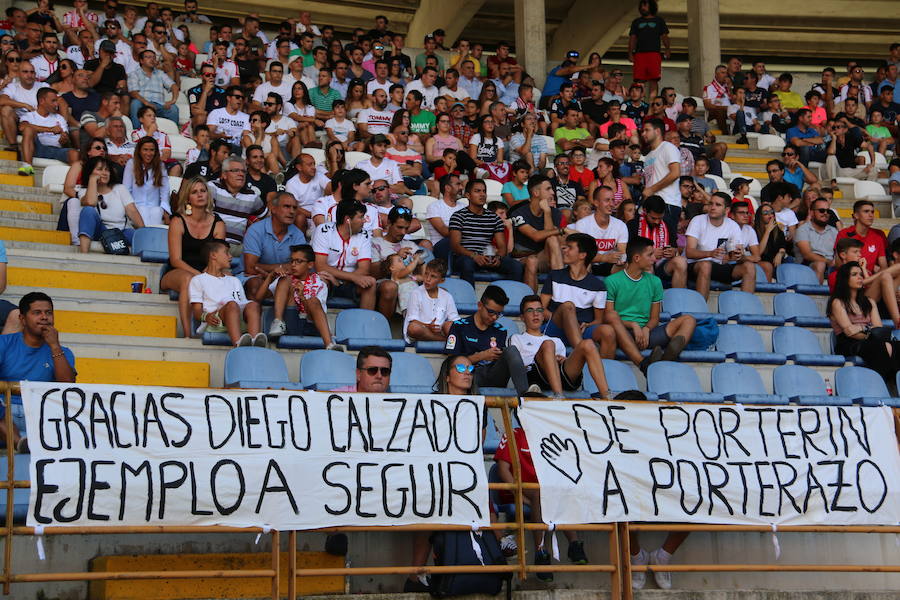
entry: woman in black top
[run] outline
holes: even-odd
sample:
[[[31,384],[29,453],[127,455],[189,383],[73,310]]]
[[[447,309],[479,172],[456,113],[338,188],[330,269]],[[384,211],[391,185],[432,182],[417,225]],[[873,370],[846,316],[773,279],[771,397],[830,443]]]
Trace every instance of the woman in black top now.
[[[756,212],[754,220],[754,228],[758,237],[761,255],[759,264],[765,273],[768,281],[771,282],[776,269],[781,263],[786,253],[787,241],[781,228],[776,221],[774,209],[770,203],[762,203]]]
[[[179,292],[179,313],[182,324],[184,337],[190,338],[192,334],[189,297],[189,284],[192,278],[201,272],[206,266],[201,254],[202,244],[213,239],[225,239],[226,231],[225,223],[213,211],[205,179],[198,176],[183,181],[177,197],[168,231],[169,264],[167,270],[160,282],[160,287],[163,291],[174,290]]]

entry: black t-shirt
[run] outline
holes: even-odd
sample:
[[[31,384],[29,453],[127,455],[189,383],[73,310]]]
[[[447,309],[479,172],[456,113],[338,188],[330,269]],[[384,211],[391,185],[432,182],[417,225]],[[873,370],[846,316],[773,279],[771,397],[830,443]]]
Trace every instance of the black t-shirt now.
[[[485,330],[478,329],[474,321],[474,316],[460,318],[452,324],[445,347],[447,351],[462,355],[471,355],[494,347],[502,349],[506,347],[508,332],[504,326],[496,322]],[[479,366],[492,364],[492,361],[483,360],[476,364]]]
[[[859,128],[854,127],[849,129],[845,135],[844,145],[840,143],[840,139],[835,141],[835,155],[841,168],[856,168],[856,153],[860,148],[862,141],[862,134]]]
[[[604,123],[609,120],[607,103],[603,101],[596,102],[591,99],[581,101],[582,110],[595,124],[599,125]]]
[[[538,216],[534,215],[531,210],[529,201],[524,201],[509,211],[509,215],[514,229],[514,249],[519,252],[538,253],[544,249],[545,242],[536,242],[520,232],[520,226],[529,225],[535,229],[540,231],[544,231],[544,215]],[[560,211],[556,208],[551,208],[552,221],[555,227],[560,227],[562,215]]]
[[[645,117],[649,109],[649,105],[645,102],[642,101],[638,106],[634,106],[632,102],[629,101],[622,105],[621,109],[625,116],[634,120],[638,128],[642,127],[643,118]]]
[[[648,17],[638,17],[632,22],[629,34],[637,37],[635,49],[635,53],[648,52],[660,52],[661,48],[661,37],[669,32],[668,28],[664,20],[657,16],[650,16]]]
[[[900,104],[891,101],[886,107],[882,105],[879,98],[879,101],[872,103],[869,113],[871,116],[871,109],[877,108],[882,111],[884,121],[888,124],[893,123],[896,119],[898,114],[900,114]]]
[[[753,90],[745,90],[745,105],[759,110],[763,102],[767,102],[769,95],[767,91],[758,87]]]
[[[248,172],[247,177],[247,183],[259,192],[261,198],[267,202],[269,193],[277,192],[277,185],[274,178],[262,172],[260,179],[254,179]]]
[[[686,137],[679,135],[680,141],[680,146],[688,149],[696,160],[703,152],[704,147],[702,137],[695,135],[690,135]]]
[[[567,209],[571,208],[578,198],[585,196],[585,191],[579,182],[571,180],[564,184],[555,178],[551,180],[555,194],[558,208]]]
[[[215,85],[207,97],[205,110],[208,113],[215,109],[224,107],[226,103],[225,89]],[[187,91],[187,95],[189,104],[194,104],[198,102],[202,95],[202,85],[198,85],[191,88]]]
[[[116,91],[119,81],[127,81],[127,75],[123,66],[112,61],[104,70],[98,83],[94,86],[94,90],[99,93]],[[99,59],[92,59],[85,62],[84,69],[88,71],[96,71],[99,67],[100,62]]]
[[[208,161],[191,163],[185,170],[184,175],[185,179],[198,176],[204,177],[208,181],[212,181],[219,178],[221,174],[221,166],[219,170],[213,171],[210,166]]]
[[[83,112],[96,112],[99,108],[101,99],[99,94],[92,90],[88,90],[86,98],[80,98],[75,96],[73,92],[67,92],[61,95],[71,109],[72,116],[75,120],[79,120]]]
[[[400,51],[396,56],[392,53],[388,52],[385,55],[385,59],[390,63],[395,57],[402,63],[404,67],[407,72],[412,72],[412,63],[410,57]]]
[[[582,110],[581,104],[577,99],[567,103],[561,98],[556,98],[551,102],[548,110],[551,113],[555,113],[559,118],[563,118],[570,107],[577,109],[580,113]]]
[[[259,64],[259,60],[237,60],[236,63],[238,68],[240,81],[241,85],[247,85],[251,82],[253,78],[260,75]]]

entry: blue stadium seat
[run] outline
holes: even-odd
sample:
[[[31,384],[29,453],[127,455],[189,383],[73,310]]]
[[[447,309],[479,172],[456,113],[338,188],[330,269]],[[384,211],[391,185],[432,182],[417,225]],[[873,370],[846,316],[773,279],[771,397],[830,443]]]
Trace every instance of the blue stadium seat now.
[[[163,263],[167,263],[169,258],[168,243],[168,229],[160,227],[143,227],[135,230],[131,250],[132,255],[139,256],[142,262]]]
[[[792,327],[786,326],[774,329],[772,335],[773,350],[786,356],[796,364],[816,366],[843,366],[846,361],[842,355],[828,354],[823,352],[817,336],[809,330],[799,327]]]
[[[499,273],[492,271],[476,270],[473,277],[475,281],[482,282],[487,282],[492,283],[501,279],[501,275]]]
[[[827,285],[818,284],[818,279],[815,273],[810,267],[796,263],[783,263],[776,269],[776,278],[778,282],[785,284],[788,288],[802,294],[825,295],[829,295],[830,291]]]
[[[515,320],[507,316],[502,316],[498,318],[497,323],[501,324],[509,332],[508,336],[524,332],[524,324],[520,321]]]
[[[660,361],[650,365],[647,373],[648,389],[656,394],[662,399],[677,402],[723,402],[723,394],[704,392],[694,369],[686,364],[667,361]]]
[[[767,314],[759,298],[755,295],[747,292],[736,290],[730,290],[721,293],[718,297],[718,312],[726,316],[728,320],[734,320],[741,324],[748,325],[769,325],[776,326],[784,324],[784,319],[779,316]]]
[[[489,490],[489,498],[494,508],[495,513],[505,515],[507,522],[515,521],[516,517],[516,506],[515,502],[509,503],[501,503],[501,490]],[[497,464],[493,463],[489,471],[488,478],[488,483],[502,483],[499,473]],[[529,504],[523,504],[523,508],[524,516],[526,521],[530,520],[531,509]]]
[[[13,490],[13,524],[24,524],[27,516],[29,503],[30,488],[18,488]],[[29,467],[31,458],[30,454],[15,454],[14,459],[14,470],[13,479],[19,481],[27,481],[30,477]],[[4,489],[0,496],[0,523],[6,525],[7,505],[7,493]],[[5,450],[0,458],[0,472],[4,481],[7,480],[7,472],[8,464]]]
[[[477,299],[474,288],[466,281],[456,278],[446,278],[439,286],[448,291],[453,298],[458,312],[463,315],[473,314],[477,309]]]
[[[353,355],[331,350],[313,350],[302,355],[300,365],[300,381],[303,389],[320,390],[332,390],[340,387],[356,385],[355,373],[356,359]]]
[[[284,319],[287,329],[286,333],[277,339],[277,347],[288,349],[302,349],[309,350],[325,348],[324,342],[312,322],[306,319],[300,319],[299,313],[295,307],[288,307],[284,314]],[[274,317],[274,310],[263,310],[262,327],[262,332],[268,332]]]
[[[777,282],[768,282],[765,273],[761,267],[757,264],[756,266],[756,286],[755,288],[756,292],[769,293],[775,293],[784,292],[788,287],[782,283]]]
[[[284,360],[278,352],[269,349],[256,347],[239,347],[231,350],[227,353],[224,366],[224,386],[231,388],[293,389],[304,389],[299,383],[290,381]]]
[[[483,452],[492,456],[496,451],[500,441],[501,437],[492,415],[490,411],[487,412],[487,421],[485,424],[485,438],[483,444]]]
[[[776,394],[787,397],[793,402],[808,405],[852,405],[852,399],[844,397],[827,395],[825,384],[818,372],[808,367],[797,365],[781,365],[774,370],[773,378],[774,390]]]
[[[716,344],[717,350],[739,363],[766,364],[786,364],[786,355],[766,351],[761,337],[758,331],[747,325],[727,324],[719,327],[719,334]]]
[[[648,400],[655,400],[658,398],[656,394],[642,390],[638,383],[633,371],[630,367],[630,362],[626,362],[608,359],[603,359],[602,363],[610,392],[610,396],[613,397],[619,393],[630,390],[636,390],[641,391],[647,396]],[[589,395],[599,391],[586,365],[583,368],[583,385],[585,392]]]
[[[527,285],[519,281],[507,280],[498,280],[493,282],[493,284],[503,289],[509,298],[509,302],[504,309],[504,315],[512,316],[516,316],[520,315],[520,302],[523,297],[534,294],[534,291]]]
[[[373,345],[378,346],[388,351],[403,351],[406,345],[404,339],[393,339],[388,321],[382,314],[376,311],[364,309],[345,309],[338,314],[335,325],[335,339],[338,343],[346,344],[349,349],[358,350],[366,346]]]
[[[778,395],[767,393],[758,371],[751,366],[734,363],[723,363],[715,366],[712,371],[712,388],[714,392],[723,394],[726,401],[750,404],[788,404],[788,399]]]
[[[785,292],[777,294],[774,298],[773,305],[775,314],[784,317],[786,322],[791,322],[800,327],[830,327],[830,322],[828,318],[823,316],[814,300],[802,294]]]
[[[399,352],[391,352],[392,364],[391,382],[389,391],[394,393],[425,394],[434,393],[435,374],[428,359],[422,356],[413,353]]]
[[[447,353],[445,346],[446,343],[442,341],[415,341],[415,348],[417,353],[421,353],[442,354]]]
[[[674,318],[684,314],[690,314],[699,320],[707,318],[713,318],[719,323],[724,323],[728,320],[724,315],[710,311],[706,301],[700,293],[693,290],[681,288],[669,288],[664,291],[663,306],[663,310],[668,313]]]
[[[860,403],[864,406],[878,406],[883,404],[895,407],[900,407],[900,398],[892,398],[885,382],[878,373],[868,368],[856,366],[847,366],[839,369],[835,372],[835,379],[836,393],[841,396],[851,398],[855,403]]]

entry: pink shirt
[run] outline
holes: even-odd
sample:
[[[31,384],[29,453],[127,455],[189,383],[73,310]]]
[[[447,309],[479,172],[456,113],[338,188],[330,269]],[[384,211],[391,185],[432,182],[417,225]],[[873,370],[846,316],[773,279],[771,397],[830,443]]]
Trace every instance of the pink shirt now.
[[[627,128],[627,135],[632,136],[637,130],[637,124],[630,118],[624,116],[620,118],[619,122]],[[605,138],[607,137],[608,130],[613,121],[608,121],[601,125],[599,129],[601,136]]]

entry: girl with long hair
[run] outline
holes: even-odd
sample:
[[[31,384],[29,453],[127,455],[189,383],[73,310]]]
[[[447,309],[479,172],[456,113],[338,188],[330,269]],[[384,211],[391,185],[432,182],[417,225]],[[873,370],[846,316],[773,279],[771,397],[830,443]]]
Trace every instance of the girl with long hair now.
[[[79,160],[71,164],[64,181],[63,198],[63,213],[65,211],[73,246],[78,244],[78,224],[82,205],[78,199],[78,191],[83,187],[82,180],[82,170],[88,159],[99,156],[107,157],[107,149],[105,140],[101,138],[92,138],[88,144],[82,146],[79,156]]]
[[[494,132],[495,127],[494,118],[489,114],[484,116],[479,120],[477,132],[471,136],[469,140],[468,153],[477,167],[488,168],[483,165],[493,163],[502,163],[504,156],[504,147],[503,140],[497,137]]]
[[[775,212],[771,204],[767,202],[761,204],[754,217],[754,228],[758,238],[761,258],[759,265],[764,271],[769,282],[773,281],[773,276],[777,268],[786,256],[787,242],[783,232],[776,220]]]
[[[70,59],[60,59],[58,67],[53,77],[54,81],[51,83],[51,87],[57,91],[60,96],[65,93],[74,91],[74,74],[77,69],[76,64]]]
[[[83,176],[86,183],[80,194],[82,207],[78,225],[80,252],[89,253],[91,241],[99,240],[102,232],[108,229],[119,229],[130,245],[135,229],[144,226],[141,215],[126,187],[117,181],[110,160],[105,155],[89,158],[85,165]],[[129,220],[133,227],[129,227]]]
[[[167,269],[160,282],[160,288],[164,291],[173,290],[179,292],[178,306],[184,337],[191,338],[191,326],[189,292],[189,283],[192,278],[202,272],[206,265],[201,251],[204,244],[213,239],[224,239],[226,234],[225,224],[218,215],[214,213],[205,179],[198,176],[183,181],[174,205],[168,231],[168,242],[169,258]]]
[[[145,225],[160,225],[169,223],[170,204],[169,199],[169,178],[163,166],[159,148],[155,139],[149,136],[139,139],[136,145],[133,157],[126,163],[124,170],[123,184],[132,196],[135,205],[140,213]]]
[[[316,121],[316,110],[310,101],[306,84],[301,81],[296,81],[291,87],[291,97],[285,107],[285,115],[295,122],[303,147],[322,147],[315,137],[315,128],[317,124],[324,124]]]
[[[254,111],[249,117],[250,131],[242,134],[241,143],[245,153],[250,146],[256,145],[262,148],[265,158],[266,169],[271,173],[279,172],[282,158],[281,149],[274,134],[268,132],[272,117],[264,111]]]
[[[495,102],[500,100],[497,92],[496,85],[491,81],[486,81],[482,87],[478,100],[481,115],[485,115],[490,114],[490,106]]]
[[[326,173],[331,178],[337,171],[346,169],[345,151],[343,145],[340,141],[332,141],[327,144],[325,151],[326,157],[325,165],[326,167]]]
[[[439,394],[464,395],[478,394],[478,388],[474,381],[474,368],[470,360],[465,355],[453,355],[447,357],[442,363],[434,387],[435,392]]]
[[[876,304],[865,295],[863,284],[865,273],[858,262],[852,261],[841,266],[837,273],[834,290],[829,299],[826,308],[826,314],[829,318],[835,335],[835,353],[847,356],[860,356],[866,362],[866,366],[876,371],[888,382],[893,382],[900,365],[900,342],[891,339],[891,328],[884,328]]]
[[[614,208],[617,208],[625,200],[630,200],[631,196],[628,185],[625,184],[620,173],[618,164],[612,159],[608,157],[600,158],[594,170],[594,178],[590,183],[587,197],[592,199],[594,190],[600,186],[605,185],[614,190]]]
[[[390,128],[391,132],[398,126],[405,126],[409,131],[410,127],[410,114],[407,109],[402,108],[394,112]],[[424,147],[418,135],[410,131],[407,142],[409,148],[421,154],[424,154]],[[396,143],[396,138],[393,133],[388,133],[388,137],[392,145]]]
[[[347,117],[355,122],[360,112],[365,109],[370,108],[370,104],[367,98],[364,81],[354,78],[349,82],[346,99]]]

